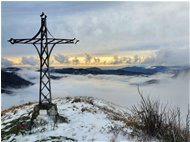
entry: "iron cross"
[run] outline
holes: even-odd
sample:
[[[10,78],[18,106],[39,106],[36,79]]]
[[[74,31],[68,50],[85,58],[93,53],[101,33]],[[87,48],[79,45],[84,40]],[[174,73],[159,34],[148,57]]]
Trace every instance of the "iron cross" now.
[[[68,39],[54,38],[50,38],[49,39],[48,34],[52,36],[53,37],[48,30],[47,26],[47,22],[46,20],[47,16],[42,12],[41,16],[40,14],[41,20],[41,25],[40,29],[37,33],[33,38],[15,39],[12,38],[8,41],[12,44],[33,44],[37,51],[40,59],[40,78],[39,97],[39,104],[41,105],[48,104],[52,104],[51,86],[50,77],[50,73],[49,66],[50,62],[49,61],[51,53],[56,44],[75,44],[80,41],[76,39]]]

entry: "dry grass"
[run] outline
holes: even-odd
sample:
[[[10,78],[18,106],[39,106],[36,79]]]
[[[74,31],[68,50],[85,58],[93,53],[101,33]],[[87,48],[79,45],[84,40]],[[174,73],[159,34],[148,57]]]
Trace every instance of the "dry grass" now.
[[[28,102],[30,103],[26,103],[18,106],[14,106],[8,109],[1,111],[1,116],[2,116],[7,113],[12,112],[10,113],[14,113],[19,109],[21,109],[27,106],[29,106],[35,103]]]
[[[142,94],[138,87],[138,89],[141,99],[140,103],[137,105],[132,107],[131,112],[131,122],[136,123],[135,127],[137,132],[142,133],[142,132],[151,137],[156,138],[162,141],[169,142],[189,142],[190,138],[190,132],[189,128],[190,120],[190,110],[188,110],[186,121],[186,125],[182,124],[181,119],[181,113],[179,109],[173,110],[169,109],[165,106],[161,105],[160,101],[155,100],[151,100],[149,97],[145,98],[144,98]]]
[[[71,103],[78,103],[82,101],[80,98],[74,98]]]
[[[83,108],[82,107],[81,112],[88,112],[93,113],[97,113],[97,111],[92,109],[87,108]]]

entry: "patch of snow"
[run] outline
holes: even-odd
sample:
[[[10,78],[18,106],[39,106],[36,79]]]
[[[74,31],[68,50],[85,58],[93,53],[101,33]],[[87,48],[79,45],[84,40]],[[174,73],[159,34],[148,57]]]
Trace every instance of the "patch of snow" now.
[[[79,141],[123,141],[128,142],[130,141],[128,137],[132,130],[125,125],[122,121],[113,120],[111,116],[117,114],[121,114],[122,117],[127,113],[125,108],[123,108],[106,101],[89,97],[76,97],[82,99],[78,102],[74,102],[75,97],[72,98],[59,98],[54,100],[54,103],[57,104],[59,114],[69,119],[69,123],[58,123],[56,126],[50,125],[44,127],[36,128],[33,129],[31,134],[21,135],[22,134],[16,135],[12,135],[10,138],[20,142],[43,140],[51,136],[60,137],[60,136],[70,138]],[[5,113],[2,117],[2,128],[6,128],[4,124],[13,120],[20,117],[20,116],[24,115],[32,109],[33,104],[32,106],[27,106],[16,110],[16,113],[10,112]],[[45,119],[48,121],[49,118],[45,118],[46,114],[42,112],[39,117],[41,119]],[[118,128],[115,130],[113,129]]]

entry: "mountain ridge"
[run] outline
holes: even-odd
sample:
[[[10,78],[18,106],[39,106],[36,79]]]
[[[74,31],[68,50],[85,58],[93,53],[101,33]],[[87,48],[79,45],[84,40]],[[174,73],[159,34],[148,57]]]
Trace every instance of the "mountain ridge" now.
[[[67,123],[60,123],[55,127],[52,125],[40,125],[40,127],[34,127],[32,131],[28,132],[27,130],[23,129],[17,130],[19,129],[12,129],[17,127],[22,121],[23,127],[26,121],[27,122],[30,117],[32,109],[36,103],[31,103],[17,107],[13,107],[13,108],[3,112],[1,119],[2,123],[1,128],[2,138],[5,142],[6,140],[13,141],[36,141],[34,142],[43,141],[70,141],[68,142],[75,141],[95,141],[99,140],[108,141],[119,140],[117,141],[126,140],[130,140],[132,131],[125,123],[124,121],[127,114],[127,109],[123,107],[114,104],[101,99],[90,97],[84,97],[75,97],[57,98],[52,101],[57,104],[59,114],[63,116],[68,118],[69,122]]]
[[[61,69],[52,68],[49,70],[53,73],[67,74],[82,75],[92,74],[95,75],[153,75],[157,73],[164,73],[169,72],[174,73],[182,71],[180,70],[188,69],[188,67],[172,66],[171,67],[167,66],[159,66],[143,67],[133,66],[131,67],[127,67],[116,69],[101,69],[96,67],[88,68],[59,68]]]

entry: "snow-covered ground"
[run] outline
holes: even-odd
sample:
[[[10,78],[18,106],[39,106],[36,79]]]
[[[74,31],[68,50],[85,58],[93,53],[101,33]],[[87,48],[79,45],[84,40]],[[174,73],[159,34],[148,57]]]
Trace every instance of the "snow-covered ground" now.
[[[119,105],[129,107],[133,105],[138,103],[140,99],[137,89],[137,84],[141,84],[144,82],[151,80],[157,80],[160,82],[153,84],[148,84],[140,86],[141,91],[143,91],[143,96],[149,96],[154,99],[159,99],[162,103],[172,107],[179,107],[185,115],[187,111],[188,104],[190,101],[189,94],[190,83],[189,85],[190,75],[188,74],[184,74],[180,75],[176,78],[172,78],[173,74],[167,73],[161,73],[156,75],[148,76],[127,76],[105,75],[74,75],[52,74],[55,76],[62,76],[62,78],[58,80],[52,80],[52,94],[54,98],[58,97],[75,96],[90,96],[107,100]],[[19,75],[28,80],[35,83],[35,85],[26,88],[14,90],[14,93],[9,95],[7,94],[2,94],[2,106],[1,106],[3,110],[12,106],[21,104],[29,102],[38,101],[39,87],[39,72],[37,72],[32,69],[27,68],[19,71],[18,72]]]
[[[63,116],[68,118],[69,122],[67,123],[59,123],[54,127],[50,127],[47,125],[42,126],[38,128],[33,128],[30,134],[28,133],[22,135],[21,133],[17,134],[19,135],[11,134],[6,138],[4,135],[4,142],[11,141],[28,142],[43,141],[41,140],[47,141],[51,141],[55,140],[60,141],[108,141],[129,142],[136,141],[131,136],[132,129],[129,128],[122,120],[113,119],[119,116],[125,119],[127,116],[127,109],[123,107],[118,106],[114,104],[100,99],[89,97],[75,97],[73,98],[58,98],[54,100],[58,107],[59,114]],[[19,108],[12,109],[3,114],[1,119],[2,121],[2,130],[5,132],[10,130],[12,128],[9,128],[13,120],[14,120],[22,116],[31,116],[30,112],[35,104],[30,104],[32,105],[23,106]]]

